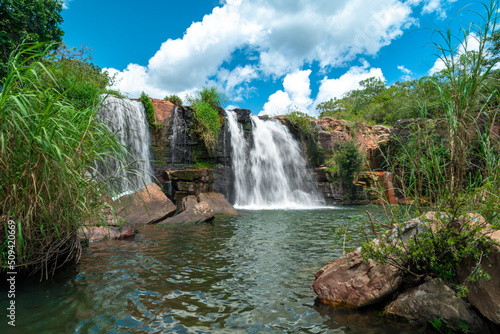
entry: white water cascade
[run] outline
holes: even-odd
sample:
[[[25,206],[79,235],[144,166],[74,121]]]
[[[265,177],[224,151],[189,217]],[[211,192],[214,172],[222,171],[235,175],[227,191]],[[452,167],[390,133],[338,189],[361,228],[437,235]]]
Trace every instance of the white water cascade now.
[[[118,198],[126,194],[132,193],[142,188],[146,185],[152,182],[153,171],[150,159],[151,145],[151,140],[147,122],[145,108],[141,102],[118,98],[113,96],[106,96],[96,117],[103,123],[106,124],[120,142],[128,150],[126,162],[116,159],[108,159],[97,164],[97,172],[103,177],[110,182],[115,193],[113,199]]]
[[[231,140],[232,166],[235,178],[235,208],[255,210],[264,209],[307,209],[323,207],[324,203],[309,172],[299,144],[286,127],[277,121],[264,121],[255,116],[251,115],[252,127],[252,141],[248,142],[234,112],[228,111],[226,112]]]

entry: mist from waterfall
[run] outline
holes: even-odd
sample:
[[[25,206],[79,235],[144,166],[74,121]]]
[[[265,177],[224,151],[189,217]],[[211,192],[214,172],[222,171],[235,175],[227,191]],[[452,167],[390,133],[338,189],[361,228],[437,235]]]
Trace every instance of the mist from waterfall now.
[[[119,98],[110,95],[104,98],[102,105],[96,117],[106,125],[128,152],[126,154],[127,157],[125,161],[117,159],[109,159],[99,162],[96,169],[99,176],[110,182],[114,191],[113,200],[127,194],[132,193],[142,188],[152,182],[154,173],[150,159],[151,149],[151,140],[144,106],[141,102],[132,100]]]
[[[286,126],[275,120],[262,120],[255,116],[251,115],[252,129],[252,135],[250,141],[245,136],[242,127],[238,122],[236,112],[226,111],[227,118],[231,140],[232,166],[235,178],[235,208],[255,210],[264,209],[307,209],[323,207],[324,202],[307,167],[307,162],[302,153],[300,144],[292,135]]]

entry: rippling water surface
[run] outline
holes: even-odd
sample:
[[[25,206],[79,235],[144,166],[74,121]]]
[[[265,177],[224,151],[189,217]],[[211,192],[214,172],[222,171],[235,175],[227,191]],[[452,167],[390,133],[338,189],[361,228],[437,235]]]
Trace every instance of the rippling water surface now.
[[[415,329],[378,317],[375,311],[336,311],[329,307],[315,304],[315,295],[311,287],[316,271],[342,254],[342,250],[333,245],[333,230],[336,225],[364,212],[366,207],[342,207],[337,209],[302,211],[241,211],[238,217],[217,218],[213,224],[189,225],[172,227],[144,226],[134,240],[98,242],[85,249],[80,265],[65,270],[50,282],[27,281],[18,284],[16,329],[8,327],[6,321],[0,322],[0,333],[260,333],[271,332],[326,333],[416,333]],[[2,310],[7,304],[6,293],[2,293],[1,299]]]

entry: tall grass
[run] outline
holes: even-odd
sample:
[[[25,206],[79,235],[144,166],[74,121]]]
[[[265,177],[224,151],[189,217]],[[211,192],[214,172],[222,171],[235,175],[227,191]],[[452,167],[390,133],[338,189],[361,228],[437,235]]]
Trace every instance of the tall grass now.
[[[405,206],[384,206],[388,222],[371,221],[362,228],[366,236],[377,237],[388,242],[379,244],[367,243],[363,248],[364,257],[392,264],[420,280],[428,275],[442,278],[457,284],[457,289],[466,292],[464,287],[456,280],[456,269],[466,259],[473,260],[474,266],[468,279],[487,277],[480,263],[489,253],[489,241],[486,225],[475,218],[466,218],[468,213],[480,213],[492,227],[499,226],[500,206],[498,202],[500,195],[500,141],[497,134],[492,131],[498,118],[498,106],[491,102],[498,99],[498,91],[493,89],[496,76],[491,73],[494,65],[488,59],[488,38],[496,28],[498,5],[496,1],[492,1],[490,6],[485,6],[485,14],[480,16],[481,23],[461,29],[458,38],[449,31],[437,32],[442,41],[435,46],[444,68],[439,74],[429,79],[438,91],[440,108],[444,112],[441,118],[427,119],[428,111],[425,103],[419,105],[420,119],[416,119],[398,136],[394,138],[395,147],[387,160],[389,171],[394,173],[399,192],[409,205]],[[434,229],[428,229],[418,235],[405,240],[401,233],[407,220],[426,211],[441,212],[435,216]],[[471,48],[467,41],[475,39],[475,48]],[[391,233],[379,233],[390,229]]]
[[[45,53],[37,45],[13,54],[9,61],[9,72],[3,83],[3,89],[0,94],[0,219],[5,228],[0,233],[2,269],[6,270],[6,226],[8,220],[14,220],[17,226],[16,237],[17,270],[32,274],[37,273],[46,278],[66,262],[78,260],[81,250],[78,234],[79,225],[96,218],[104,205],[103,194],[106,190],[106,184],[95,181],[92,177],[92,165],[108,156],[121,154],[122,148],[111,133],[94,118],[98,108],[96,104],[83,108],[76,108],[64,94],[53,87],[60,87],[55,76],[47,68],[41,60]]]

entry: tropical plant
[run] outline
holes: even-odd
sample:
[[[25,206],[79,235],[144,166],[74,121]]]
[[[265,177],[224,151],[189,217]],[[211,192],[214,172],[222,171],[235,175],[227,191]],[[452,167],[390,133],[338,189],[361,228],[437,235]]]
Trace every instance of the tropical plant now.
[[[178,106],[182,106],[183,104],[183,103],[182,99],[178,96],[174,94],[174,95],[167,96],[163,99],[169,101],[175,105]]]
[[[14,221],[16,226],[16,270],[27,273],[39,273],[44,279],[65,263],[77,260],[82,252],[78,232],[80,224],[97,219],[106,202],[103,198],[108,186],[92,177],[94,164],[110,156],[121,159],[123,150],[112,133],[96,120],[97,103],[91,107],[78,109],[66,95],[52,87],[61,87],[56,77],[41,60],[51,46],[42,51],[39,44],[12,55],[8,65],[8,73],[3,83],[3,89],[0,93],[0,194],[0,220],[5,228],[0,229],[0,240],[3,270],[7,269],[7,254],[6,227],[9,220]]]

